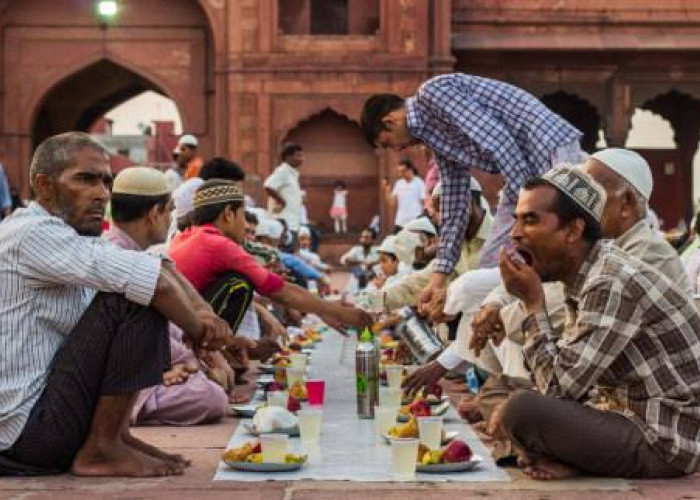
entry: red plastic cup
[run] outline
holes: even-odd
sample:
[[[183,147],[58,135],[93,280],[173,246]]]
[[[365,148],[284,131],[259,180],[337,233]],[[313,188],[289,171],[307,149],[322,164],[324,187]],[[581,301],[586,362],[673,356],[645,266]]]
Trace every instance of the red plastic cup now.
[[[313,380],[307,380],[306,385],[308,402],[310,406],[322,406],[324,402],[325,384],[324,380],[315,379]]]

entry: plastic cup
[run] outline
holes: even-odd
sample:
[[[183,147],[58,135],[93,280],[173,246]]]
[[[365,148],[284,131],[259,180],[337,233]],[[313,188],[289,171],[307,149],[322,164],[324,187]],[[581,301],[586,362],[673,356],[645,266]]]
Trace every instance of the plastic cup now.
[[[376,435],[379,442],[383,442],[383,436],[387,434],[390,428],[396,424],[398,412],[398,407],[394,406],[384,406],[378,405],[374,407],[374,422]]]
[[[306,368],[308,359],[306,354],[302,353],[291,353],[289,357],[290,361],[290,367],[295,368],[302,369],[302,370]]]
[[[264,434],[260,436],[262,452],[262,458],[264,463],[285,463],[288,443],[288,435],[284,434]]]
[[[400,388],[402,383],[403,375],[403,365],[385,365],[385,369],[387,377],[387,382],[389,387],[394,388]]]
[[[307,380],[306,385],[308,402],[310,406],[321,406],[324,404],[325,384],[324,380],[315,379],[313,380]]]
[[[402,389],[394,387],[379,387],[379,406],[397,407],[401,406]]]
[[[300,439],[303,444],[318,443],[320,440],[322,425],[322,412],[320,409],[312,408],[298,410],[298,422],[300,434]]]
[[[391,440],[392,460],[392,472],[396,480],[411,480],[415,479],[415,475],[419,443],[418,439]]]
[[[290,368],[292,367],[286,369],[287,387],[288,389],[295,385],[303,383],[304,368]]]
[[[417,417],[419,432],[419,439],[421,443],[431,450],[436,450],[440,449],[443,423],[442,417],[438,416],[433,416],[429,417]]]
[[[276,406],[281,407],[286,409],[288,401],[288,391],[273,391],[267,393],[267,402],[269,406]]]

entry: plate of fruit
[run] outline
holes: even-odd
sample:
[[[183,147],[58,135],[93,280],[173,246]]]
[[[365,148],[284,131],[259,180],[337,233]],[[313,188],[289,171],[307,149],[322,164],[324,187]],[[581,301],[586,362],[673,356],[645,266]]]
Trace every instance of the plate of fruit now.
[[[421,393],[410,403],[404,405],[399,408],[397,419],[400,422],[408,422],[411,416],[415,417],[434,416],[440,416],[445,414],[448,410],[450,406],[449,400],[437,405],[431,406]]]
[[[418,424],[415,417],[410,417],[408,422],[399,424],[390,428],[386,434],[382,435],[387,444],[394,440],[409,439],[419,438],[419,433]],[[441,444],[444,445],[449,443],[459,435],[459,432],[455,431],[447,431],[443,429],[441,437]]]
[[[244,428],[250,433],[255,436],[270,433],[279,433],[286,434],[292,437],[299,436],[298,418],[291,412],[281,407],[267,406],[258,410],[254,415],[252,424],[243,423]]]
[[[223,461],[230,467],[237,470],[256,472],[284,472],[298,470],[307,462],[307,456],[298,454],[289,453],[285,454],[285,463],[267,463],[262,461],[262,451],[260,441],[254,441],[252,442],[247,442],[240,447],[226,450],[223,455]]]
[[[430,450],[422,445],[419,448],[416,471],[426,473],[442,473],[468,471],[475,469],[484,460],[479,456],[473,454],[469,446],[462,440],[455,439],[445,447],[438,450]]]

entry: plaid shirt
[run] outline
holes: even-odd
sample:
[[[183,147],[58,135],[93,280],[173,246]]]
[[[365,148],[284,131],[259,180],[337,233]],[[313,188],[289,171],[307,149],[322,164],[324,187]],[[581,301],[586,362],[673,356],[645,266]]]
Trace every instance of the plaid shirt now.
[[[424,83],[415,96],[406,100],[408,127],[413,137],[419,139],[434,151],[439,168],[442,187],[441,207],[443,216],[440,247],[436,263],[436,271],[449,274],[457,261],[470,213],[470,167],[477,167],[489,173],[501,174],[505,180],[504,194],[509,201],[515,203],[520,189],[527,179],[542,174],[551,168],[551,156],[556,149],[579,140],[582,134],[532,95],[516,87],[502,82],[464,74],[450,74],[436,77]]]
[[[695,471],[700,455],[700,316],[688,294],[657,270],[628,255],[609,241],[601,241],[592,249],[579,271],[572,288],[567,290],[568,321],[563,336],[559,338],[551,328],[546,311],[530,316],[523,322],[523,329],[528,339],[524,347],[525,358],[532,371],[538,390],[547,395],[572,399],[590,403],[605,395],[610,399],[609,409],[621,413],[636,423],[649,443],[669,463],[689,473]]]

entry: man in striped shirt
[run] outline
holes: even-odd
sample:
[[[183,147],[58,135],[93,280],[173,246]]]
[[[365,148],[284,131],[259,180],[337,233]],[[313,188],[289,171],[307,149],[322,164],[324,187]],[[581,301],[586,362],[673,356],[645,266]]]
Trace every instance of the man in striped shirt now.
[[[137,251],[123,250],[98,238],[112,181],[108,154],[99,143],[84,133],[72,132],[48,138],[37,148],[30,167],[30,179],[36,198],[26,209],[20,209],[0,224],[0,419],[0,474],[45,474],[70,470],[77,475],[106,476],[158,476],[182,473],[188,462],[180,455],[170,455],[136,439],[128,431],[130,413],[139,390],[161,383],[170,361],[166,319],[178,325],[194,346],[206,349],[222,348],[232,332],[208,307],[194,307],[172,264]]]
[[[391,94],[381,94],[370,97],[364,105],[361,121],[365,136],[373,146],[398,150],[421,143],[433,149],[439,170],[443,193],[441,203],[443,218],[440,245],[433,274],[418,301],[419,310],[437,317],[442,313],[447,279],[459,258],[463,239],[470,214],[470,170],[475,167],[489,173],[502,175],[505,183],[492,230],[482,252],[480,267],[496,267],[498,247],[506,242],[513,222],[512,215],[520,188],[528,178],[543,174],[553,166],[564,161],[580,163],[580,132],[530,94],[507,83],[465,74],[449,74],[439,76],[425,82],[414,96],[407,99]]]

